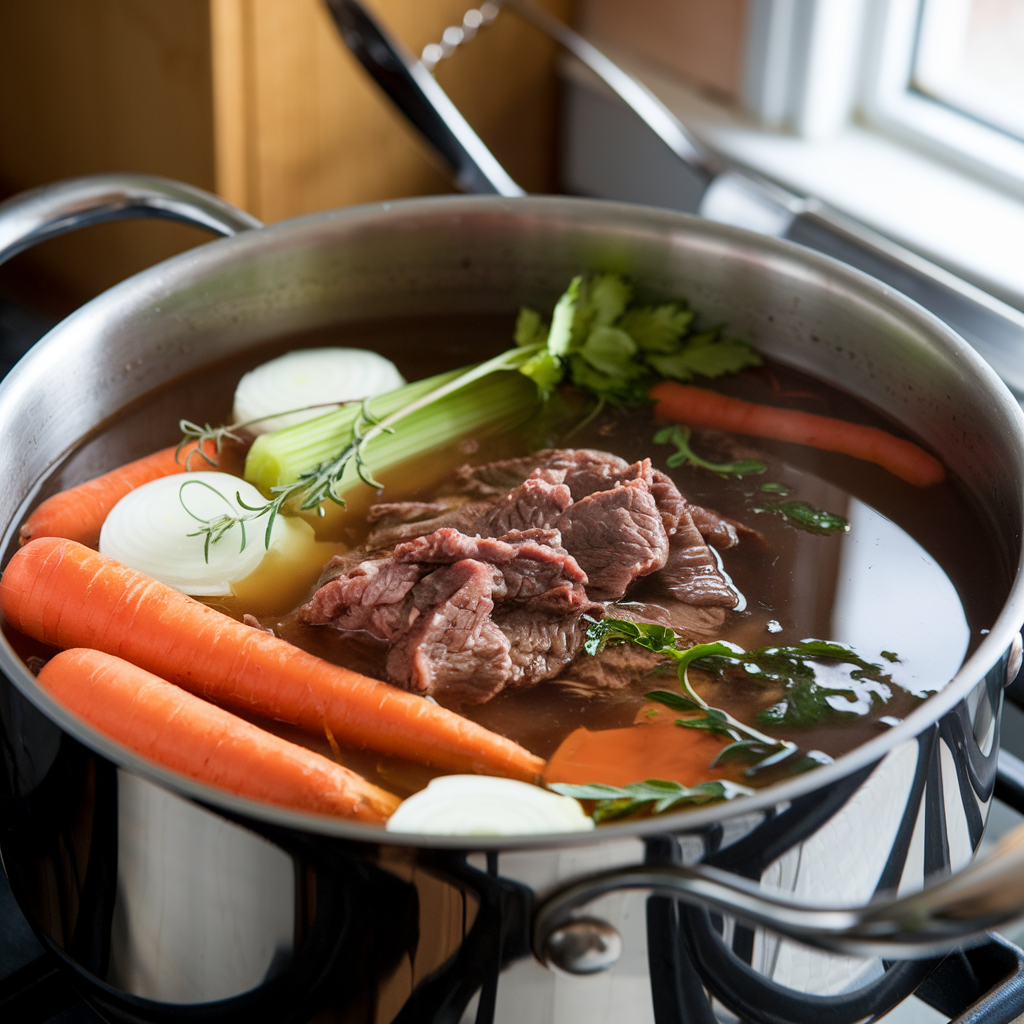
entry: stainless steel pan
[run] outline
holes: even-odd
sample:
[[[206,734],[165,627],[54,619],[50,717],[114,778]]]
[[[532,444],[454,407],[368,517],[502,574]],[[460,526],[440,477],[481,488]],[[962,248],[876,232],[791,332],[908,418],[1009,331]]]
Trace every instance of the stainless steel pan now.
[[[96,984],[106,1010],[125,998],[201,1004],[261,991],[280,961],[282,977],[294,977],[320,917],[298,907],[308,886],[298,866],[315,862],[322,909],[341,870],[433,878],[477,894],[477,923],[499,904],[509,910],[498,963],[508,966],[501,991],[527,997],[561,982],[524,958],[531,947],[540,960],[577,972],[607,968],[617,955],[614,929],[632,931],[636,913],[611,893],[638,887],[725,912],[757,927],[750,942],[767,983],[780,986],[779,963],[804,963],[812,991],[831,984],[821,964],[848,963],[854,975],[878,959],[934,955],[1024,912],[1024,842],[1017,836],[986,862],[967,867],[981,839],[994,785],[1002,688],[1019,663],[1021,535],[1024,517],[1024,421],[1019,406],[988,366],[949,328],[913,302],[853,269],[790,243],[667,211],[563,198],[446,197],[386,203],[319,214],[263,228],[203,193],[157,180],[119,177],[67,183],[0,206],[0,235],[13,252],[29,237],[134,204],[235,233],[137,275],[89,303],[50,332],[0,384],[0,516],[8,546],[49,471],[109,417],[185,373],[287,333],[396,316],[453,312],[513,314],[521,304],[548,307],[572,273],[614,266],[657,293],[687,295],[709,320],[725,321],[770,355],[854,393],[906,426],[940,454],[1002,539],[1003,611],[952,681],[902,723],[835,762],[739,801],[600,829],[594,835],[471,841],[491,858],[488,871],[464,860],[465,840],[396,836],[239,800],[146,763],[74,719],[46,695],[6,642],[0,648],[8,821],[3,858],[19,898],[48,943]],[[724,942],[704,910],[693,910],[686,927],[705,928],[707,949]],[[599,919],[569,919],[576,910],[601,897]],[[434,990],[412,978],[406,1007]],[[93,867],[107,886],[101,899],[88,884]],[[813,953],[779,935],[843,955]],[[206,976],[187,968],[202,953]],[[457,941],[448,959],[471,955]]]

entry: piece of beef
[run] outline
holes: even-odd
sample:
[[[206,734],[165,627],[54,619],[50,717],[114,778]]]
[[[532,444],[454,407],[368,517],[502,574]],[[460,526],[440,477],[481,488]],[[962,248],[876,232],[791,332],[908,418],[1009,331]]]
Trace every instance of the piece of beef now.
[[[271,628],[262,624],[258,618],[251,614],[247,613],[242,617],[243,624],[275,636],[274,630]]]
[[[739,536],[735,523],[701,506],[690,504],[688,510],[694,525],[704,540],[718,549],[723,550],[730,548],[739,543]]]
[[[391,526],[433,518],[466,503],[465,499],[458,497],[449,497],[427,502],[417,501],[378,503],[370,506],[366,516],[367,521],[372,524],[380,524],[384,527]]]
[[[320,588],[336,579],[345,575],[365,560],[367,556],[364,551],[356,549],[332,557],[325,565],[318,580],[317,587]]]
[[[493,502],[472,502],[451,508],[437,516],[425,519],[387,525],[382,522],[381,526],[371,532],[366,541],[366,549],[377,550],[389,548],[399,543],[432,533],[441,528],[451,528],[470,533],[475,533],[477,525],[482,516],[491,510]]]
[[[675,533],[680,516],[684,514],[688,507],[688,502],[681,494],[672,479],[661,470],[651,470],[651,491],[655,499],[660,514],[667,533],[670,537]]]
[[[698,606],[715,605],[732,609],[738,602],[738,595],[725,579],[720,570],[716,559],[686,510],[680,517],[670,543],[667,560],[658,577],[659,583],[669,594],[686,603]]]
[[[511,530],[545,529],[550,527],[573,502],[569,488],[556,477],[565,475],[559,471],[547,471],[541,469],[536,471],[521,484],[510,491],[493,506],[478,522],[476,531],[484,536],[497,537],[507,534]]]
[[[456,473],[453,491],[481,498],[499,498],[523,482],[538,469],[565,471],[564,482],[569,486],[574,501],[596,490],[608,489],[620,480],[630,466],[624,460],[609,453],[586,449],[545,449],[524,457],[497,461],[481,466],[463,466]]]
[[[418,614],[411,626],[397,641],[388,654],[386,668],[390,680],[410,690],[457,704],[486,702],[504,687],[513,673],[509,640],[491,617],[496,571],[492,566],[469,558],[435,570],[423,579],[413,594],[413,603]]]
[[[363,630],[382,640],[393,640],[406,630],[415,616],[411,594],[415,585],[427,570],[420,565],[398,563],[389,558],[363,560],[318,588],[310,602],[300,608],[297,614],[299,621],[317,625],[328,624],[344,630]]]
[[[689,510],[694,523],[703,538],[720,550],[724,550],[743,541],[751,541],[760,546],[766,543],[764,536],[758,531],[743,523],[723,516],[713,510],[707,509],[701,506],[689,504]]]
[[[563,675],[559,676],[548,685],[557,685],[576,695],[590,697],[607,695],[626,688],[641,680],[665,661],[663,656],[631,644],[606,647],[601,653],[593,657],[583,657],[576,659]]]
[[[606,610],[609,616],[636,622],[649,623],[667,626],[673,629],[684,643],[696,644],[710,642],[716,638],[725,620],[726,609],[720,606],[699,607],[671,598],[660,598],[644,602],[627,602],[609,605]]]
[[[561,533],[564,547],[574,556],[588,577],[587,592],[593,599],[608,600],[620,598],[637,579],[663,567],[668,556],[668,538],[649,487],[643,479],[636,479],[615,486],[609,490],[592,493],[573,503],[555,524]]]
[[[511,673],[507,685],[513,687],[528,686],[554,678],[578,655],[581,648],[587,623],[578,612],[573,614],[547,614],[530,608],[516,607],[503,611],[500,605],[495,612],[494,621],[508,640],[511,663]]]
[[[644,467],[642,463],[630,465],[622,459],[609,453],[586,449],[566,449],[562,450],[549,450],[549,460],[545,464],[553,468],[564,469],[566,473],[565,481],[575,502],[596,492],[608,490],[622,482],[644,476]],[[644,460],[649,468],[649,460]]]
[[[457,470],[450,487],[444,489],[444,493],[462,494],[481,499],[496,499],[504,496],[507,492],[523,483],[532,472],[544,464],[543,451],[529,456],[497,461],[480,466],[464,465]]]
[[[514,531],[500,538],[470,537],[451,529],[442,529],[428,536],[397,546],[394,551],[395,561],[423,564],[450,564],[466,558],[478,560],[494,566],[502,576],[494,594],[495,600],[524,603],[553,612],[589,611],[594,607],[584,589],[587,577],[576,561],[561,545],[559,531],[534,529],[526,531]]]

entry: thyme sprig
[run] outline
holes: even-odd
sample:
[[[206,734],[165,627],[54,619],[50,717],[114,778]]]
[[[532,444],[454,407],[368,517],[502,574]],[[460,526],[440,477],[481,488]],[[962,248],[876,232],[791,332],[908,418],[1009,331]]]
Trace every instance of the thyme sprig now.
[[[229,440],[239,443],[244,442],[239,432],[259,423],[280,417],[320,409],[332,409],[349,404],[353,401],[365,401],[365,399],[357,399],[344,402],[328,402],[312,404],[281,412],[275,412],[240,423],[214,427],[207,423],[201,426],[186,419],[179,420],[179,429],[183,436],[175,451],[176,462],[182,450],[193,441],[196,445],[195,449],[189,452],[184,465],[187,471],[192,471],[192,457],[199,455],[209,466],[217,466],[217,461],[209,456],[205,449],[207,441],[213,442],[216,454],[220,455],[225,441]]]
[[[233,516],[227,512],[209,519],[203,519],[188,508],[184,496],[185,488],[191,485],[203,486],[225,502],[229,509],[233,507],[230,502],[219,490],[202,480],[186,479],[179,488],[179,501],[183,509],[190,517],[203,524],[203,529],[187,534],[187,536],[204,536],[204,561],[208,564],[210,544],[216,542],[236,524]],[[247,541],[244,522],[238,524],[241,529],[240,553],[244,551]]]

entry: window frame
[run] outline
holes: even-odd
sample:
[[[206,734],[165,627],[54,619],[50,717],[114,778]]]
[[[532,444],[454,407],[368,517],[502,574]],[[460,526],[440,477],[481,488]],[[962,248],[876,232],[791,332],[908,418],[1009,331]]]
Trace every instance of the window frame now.
[[[1024,195],[1024,142],[970,115],[913,89],[911,83],[922,0],[872,0],[866,25],[863,70],[859,115],[864,124],[929,152],[1018,195]]]
[[[745,109],[767,128],[782,129],[808,140],[828,140],[855,123],[924,152],[1018,196],[1024,196],[1024,141],[914,89],[911,84],[922,0],[750,0],[745,67],[742,96]]]

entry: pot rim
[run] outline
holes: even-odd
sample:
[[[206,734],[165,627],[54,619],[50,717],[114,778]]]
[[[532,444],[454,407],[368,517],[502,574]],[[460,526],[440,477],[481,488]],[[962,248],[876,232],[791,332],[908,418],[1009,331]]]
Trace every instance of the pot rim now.
[[[1002,381],[974,349],[940,319],[903,294],[860,271],[804,246],[687,214],[637,205],[571,197],[536,197],[446,196],[402,199],[314,213],[204,244],[145,270],[96,297],[49,331],[0,384],[0,429],[8,398],[64,344],[80,329],[91,330],[129,311],[133,303],[144,304],[170,295],[177,280],[217,269],[275,244],[288,246],[317,231],[347,230],[369,222],[405,221],[418,216],[484,215],[546,217],[568,209],[607,226],[655,228],[667,234],[679,230],[763,249],[831,279],[926,333],[988,384],[994,401],[1019,438],[1024,438],[1024,413]],[[211,808],[257,822],[340,839],[396,846],[468,850],[514,850],[539,849],[692,831],[740,814],[754,813],[825,787],[879,760],[897,746],[916,737],[962,700],[1005,656],[1010,643],[1024,621],[1024,553],[1022,549],[1008,595],[990,631],[945,687],[926,700],[899,724],[818,769],[777,782],[746,797],[626,823],[603,825],[591,832],[511,836],[438,836],[396,833],[335,818],[296,811],[237,796],[193,780],[140,757],[73,716],[41,688],[5,638],[0,643],[0,668],[22,695],[71,736],[118,765]],[[59,452],[25,498],[15,519],[4,527],[5,551],[38,485],[69,452]]]

